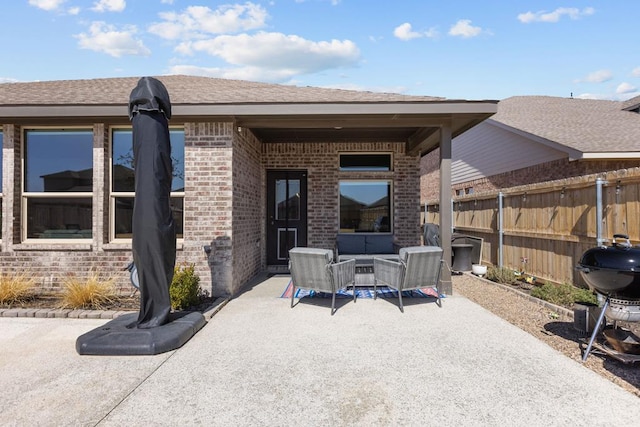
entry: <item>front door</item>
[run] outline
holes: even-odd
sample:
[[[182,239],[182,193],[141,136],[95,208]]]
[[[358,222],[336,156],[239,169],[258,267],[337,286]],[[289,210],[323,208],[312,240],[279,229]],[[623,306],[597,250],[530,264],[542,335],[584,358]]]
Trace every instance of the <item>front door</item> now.
[[[288,250],[294,247],[307,245],[307,191],[306,171],[276,170],[267,171],[267,265],[286,265],[288,261]]]

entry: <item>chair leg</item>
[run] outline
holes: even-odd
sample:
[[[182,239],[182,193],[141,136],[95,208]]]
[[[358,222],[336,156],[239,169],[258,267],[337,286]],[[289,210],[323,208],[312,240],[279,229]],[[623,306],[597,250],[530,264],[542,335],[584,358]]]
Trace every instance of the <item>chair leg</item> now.
[[[334,315],[335,311],[335,307],[336,291],[334,290],[332,294],[332,300],[331,311],[331,315]]]
[[[292,282],[292,286],[291,301],[291,308],[293,308],[294,304],[295,287],[295,286]]]
[[[401,312],[404,313],[402,297],[402,290],[400,289],[398,289],[399,303],[399,307]]]
[[[374,300],[377,299],[377,281],[374,277],[374,285],[373,290],[374,296]]]

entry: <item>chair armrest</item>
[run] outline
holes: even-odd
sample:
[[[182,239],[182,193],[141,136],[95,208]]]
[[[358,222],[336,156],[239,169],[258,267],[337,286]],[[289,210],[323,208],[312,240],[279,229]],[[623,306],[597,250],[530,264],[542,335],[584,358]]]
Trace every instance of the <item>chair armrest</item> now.
[[[354,259],[344,261],[330,264],[329,265],[336,290],[346,287],[347,285],[355,283],[355,268],[356,260]]]
[[[381,258],[374,257],[374,277],[376,281],[382,282],[388,285],[392,285],[396,286],[399,284],[402,270],[404,266],[401,262],[398,262]]]

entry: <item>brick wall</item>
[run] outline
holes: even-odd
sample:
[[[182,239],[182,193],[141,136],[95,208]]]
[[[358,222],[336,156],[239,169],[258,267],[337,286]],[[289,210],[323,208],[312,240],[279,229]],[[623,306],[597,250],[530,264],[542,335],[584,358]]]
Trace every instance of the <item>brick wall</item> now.
[[[303,169],[308,171],[308,246],[334,249],[335,240],[339,227],[339,179],[392,179],[394,183],[393,190],[394,231],[398,244],[405,246],[420,244],[419,205],[419,178],[416,173],[419,166],[419,158],[406,156],[403,143],[292,143],[288,144],[262,144],[262,162],[265,169]],[[353,153],[358,152],[386,152],[393,153],[394,165],[393,172],[339,172],[339,156],[341,152]]]
[[[185,161],[184,246],[178,257],[179,262],[186,262],[195,264],[197,274],[201,277],[201,285],[215,296],[232,294],[232,252],[231,248],[233,195],[232,188],[232,159],[233,127],[232,123],[187,123],[185,127]],[[207,256],[204,250],[205,246],[211,246],[211,253]]]
[[[233,233],[232,237],[233,249],[233,288],[236,292],[254,276],[264,269],[265,261],[264,231],[265,227],[264,212],[266,211],[264,203],[266,190],[263,185],[264,179],[261,166],[260,142],[247,130],[242,129],[234,134],[233,157]]]
[[[262,144],[247,130],[239,129],[230,123],[185,123],[185,163],[184,242],[178,246],[177,263],[194,263],[203,288],[217,296],[232,295],[266,266],[266,169],[306,169],[308,173],[308,246],[333,248],[338,230],[339,179],[393,179],[393,203],[394,229],[398,244],[406,246],[420,243],[419,208],[420,182],[416,172],[419,166],[419,157],[406,156],[402,143],[361,143]],[[115,278],[122,294],[132,292],[128,272],[122,270],[132,259],[130,242],[109,242],[110,189],[109,125],[95,122],[93,146],[94,175],[92,241],[86,242],[43,243],[21,241],[21,148],[22,128],[12,124],[3,124],[3,206],[0,260],[2,272],[23,271],[38,280],[42,289],[61,290],[64,277],[70,274],[87,275],[94,271]],[[393,171],[380,173],[360,172],[356,174],[338,171],[340,152],[388,152],[393,154]],[[211,248],[209,255],[204,248]]]

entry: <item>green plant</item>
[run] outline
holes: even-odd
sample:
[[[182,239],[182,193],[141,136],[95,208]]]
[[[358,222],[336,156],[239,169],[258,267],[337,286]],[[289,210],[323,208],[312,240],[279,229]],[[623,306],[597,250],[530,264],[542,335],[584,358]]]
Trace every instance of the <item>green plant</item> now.
[[[199,286],[200,280],[199,276],[195,272],[194,264],[175,266],[173,279],[170,288],[170,293],[171,307],[175,310],[184,309],[198,304],[203,293]]]
[[[0,304],[5,304],[9,305],[23,302],[30,298],[32,298],[35,292],[36,280],[32,277],[28,277],[25,273],[17,274],[10,274],[0,273]]]
[[[74,274],[70,274],[63,280],[64,286],[62,294],[62,307],[66,308],[81,309],[100,309],[105,305],[113,302],[116,297],[115,278],[101,278],[97,272],[93,271],[86,277],[79,277]]]
[[[531,295],[535,297],[561,306],[570,307],[576,302],[587,303],[597,303],[597,299],[594,293],[586,289],[578,288],[571,284],[565,283],[558,285],[552,284],[547,282],[543,285],[532,290]]]
[[[512,284],[516,283],[517,278],[514,272],[510,269],[502,267],[491,266],[488,270],[486,278],[492,281],[503,284]]]

